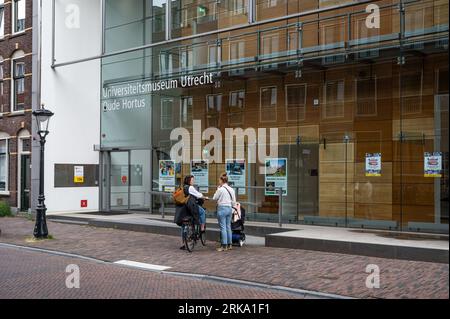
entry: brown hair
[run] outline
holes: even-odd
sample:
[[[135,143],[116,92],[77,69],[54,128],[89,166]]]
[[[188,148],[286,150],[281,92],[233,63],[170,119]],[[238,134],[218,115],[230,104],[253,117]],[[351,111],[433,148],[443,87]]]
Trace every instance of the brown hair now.
[[[220,180],[224,183],[228,183],[228,178],[227,173],[223,173],[220,177]]]

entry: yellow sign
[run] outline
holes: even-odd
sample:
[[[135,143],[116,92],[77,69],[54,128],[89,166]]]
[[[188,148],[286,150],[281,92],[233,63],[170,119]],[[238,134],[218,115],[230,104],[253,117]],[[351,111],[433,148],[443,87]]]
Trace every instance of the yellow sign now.
[[[74,166],[74,183],[84,183],[84,167],[82,166]]]

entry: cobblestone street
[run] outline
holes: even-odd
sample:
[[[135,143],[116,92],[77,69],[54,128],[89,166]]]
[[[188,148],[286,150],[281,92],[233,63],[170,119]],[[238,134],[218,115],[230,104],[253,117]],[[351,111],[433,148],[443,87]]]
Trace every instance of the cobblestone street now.
[[[170,267],[169,271],[203,274],[267,284],[360,298],[449,298],[449,265],[445,264],[398,260],[290,249],[247,246],[222,253],[215,252],[215,243],[211,242],[205,247],[198,246],[192,254],[179,250],[180,239],[175,237],[135,232],[49,222],[47,227],[54,239],[37,242],[26,240],[31,238],[34,222],[21,218],[0,219],[1,236],[0,242],[42,248],[81,255],[111,262],[122,260],[126,260]],[[142,297],[184,297],[183,290],[170,286],[177,284],[168,276],[120,268],[101,280],[105,286],[95,297],[120,297],[132,294]],[[0,263],[2,286],[0,290],[0,297],[8,297],[13,287],[21,287],[26,290],[26,280],[42,280],[45,276],[45,282],[59,281],[51,277],[59,268],[62,283],[65,272],[60,268],[69,262],[61,257],[49,257],[56,262],[42,264],[39,260],[40,256],[35,253],[8,252],[13,255],[5,259],[5,249],[0,251]],[[381,270],[379,290],[366,288],[366,267],[369,263],[377,265]],[[95,272],[102,272],[106,266],[86,263],[87,275],[95,277]],[[278,294],[258,292],[262,298],[278,298],[293,297],[287,294]],[[141,277],[151,278],[160,285],[154,290],[145,284]],[[111,295],[111,291],[120,290],[121,282],[127,286],[128,293]],[[207,296],[211,297],[220,295],[220,287],[212,287]],[[182,279],[179,285],[196,286],[197,282]],[[32,267],[31,275],[24,267],[31,264],[40,266]],[[201,298],[205,297],[199,287],[195,296]],[[80,297],[94,297],[91,291]],[[26,274],[27,278],[17,279],[20,273]],[[10,273],[4,271],[13,267],[18,266]],[[49,292],[49,297],[59,295]],[[38,272],[39,276],[33,276],[34,272]],[[131,283],[136,279],[136,287]],[[55,290],[62,289],[54,286]]]
[[[162,298],[181,299],[232,298],[237,295],[243,298],[249,299],[256,298],[260,299],[273,298],[295,298],[295,295],[274,292],[261,289],[244,288],[226,284],[212,283],[194,279],[183,278],[162,274],[132,269],[73,258],[53,255],[37,252],[32,252],[21,249],[8,248],[0,247],[0,270],[0,299],[13,299],[56,298],[85,299],[98,298],[105,299],[148,298],[157,299]],[[66,271],[66,267],[73,264],[78,265],[80,273],[80,287],[68,289],[66,285],[66,278],[70,275]]]

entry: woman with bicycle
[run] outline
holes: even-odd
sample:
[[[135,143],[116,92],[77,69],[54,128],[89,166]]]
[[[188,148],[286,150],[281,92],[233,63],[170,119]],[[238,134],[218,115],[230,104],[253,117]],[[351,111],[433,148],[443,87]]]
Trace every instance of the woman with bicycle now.
[[[208,197],[206,197],[194,187],[194,184],[195,180],[194,176],[190,175],[191,176],[186,176],[184,180],[184,190],[185,194],[188,194],[194,197],[198,206],[199,216],[200,227],[200,231],[203,232],[205,231],[206,219],[206,212],[204,208],[203,209],[202,204],[204,200],[208,200]]]
[[[221,252],[232,249],[232,232],[231,228],[232,208],[236,202],[236,196],[234,190],[228,184],[228,177],[226,173],[225,173],[220,176],[219,181],[219,185],[213,199],[217,201],[217,215],[220,228],[221,236],[221,247],[216,250]]]

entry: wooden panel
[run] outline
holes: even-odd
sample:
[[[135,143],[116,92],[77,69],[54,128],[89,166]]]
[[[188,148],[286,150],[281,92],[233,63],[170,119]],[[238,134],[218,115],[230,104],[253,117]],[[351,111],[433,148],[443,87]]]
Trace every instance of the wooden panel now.
[[[392,220],[393,217],[392,212],[392,205],[388,204],[389,205],[383,204],[378,204],[374,205],[361,203],[355,203],[355,218],[367,219],[378,220]]]
[[[348,203],[347,206],[343,203],[329,203],[321,202],[323,203],[319,203],[319,215],[323,217],[345,217],[346,215],[346,207],[347,209],[347,216],[349,217],[353,217],[354,215],[354,208],[352,203]]]

